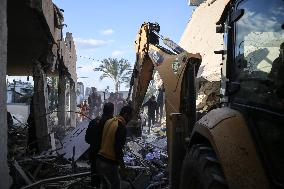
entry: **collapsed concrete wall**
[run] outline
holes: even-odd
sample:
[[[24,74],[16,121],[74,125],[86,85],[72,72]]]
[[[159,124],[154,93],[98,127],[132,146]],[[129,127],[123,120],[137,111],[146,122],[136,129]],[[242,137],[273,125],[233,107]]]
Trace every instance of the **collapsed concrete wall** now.
[[[33,112],[36,134],[38,141],[38,148],[40,152],[49,149],[51,146],[52,129],[53,123],[49,121],[50,119],[48,99],[47,76],[56,76],[64,72],[64,76],[73,82],[71,103],[73,112],[76,110],[76,95],[75,90],[77,78],[76,71],[76,52],[74,42],[71,33],[67,33],[65,38],[63,38],[63,23],[64,19],[62,11],[50,0],[34,0],[26,1],[7,0],[8,36],[8,50],[7,74],[10,76],[27,76],[32,75],[34,80],[34,85]],[[59,103],[64,102],[58,105],[63,108],[61,120],[65,119],[66,114],[70,114],[65,111],[65,87],[64,90],[63,100],[59,99]],[[76,114],[72,113],[72,126],[75,127],[76,121]],[[63,84],[66,85],[65,79]],[[5,73],[3,78],[5,78]]]
[[[72,34],[73,33],[68,32],[66,33],[65,42],[67,49],[64,49],[67,51],[65,51],[63,56],[68,57],[64,59],[68,59],[64,62],[66,69],[67,67],[69,74],[70,72],[70,78],[75,82],[77,81],[76,66],[77,58],[76,53],[76,49]]]
[[[218,101],[217,95],[219,94],[219,86],[221,74],[222,55],[216,55],[213,51],[222,50],[223,48],[223,35],[216,33],[216,23],[220,18],[223,12],[225,7],[230,0],[218,0],[214,1],[208,0],[198,6],[194,11],[190,20],[181,38],[180,42],[180,46],[186,50],[191,53],[199,53],[202,57],[202,62],[198,72],[197,78],[198,78],[200,88],[198,92],[197,102],[197,106],[198,110],[210,109],[210,107],[217,103],[211,101]]]
[[[58,114],[59,124],[63,126],[66,126],[67,121],[67,117],[66,112],[67,110],[70,117],[70,126],[75,128],[76,124],[76,98],[76,91],[77,81],[76,64],[77,60],[75,43],[74,42],[73,38],[72,33],[67,32],[66,35],[65,40],[64,38],[60,41],[59,42],[60,51],[59,52],[59,88],[59,108],[58,106],[59,111]],[[67,83],[69,83],[69,87],[66,91],[67,87]],[[68,96],[71,99],[67,100]],[[67,102],[68,106],[65,106]],[[65,92],[70,91],[67,93]]]
[[[6,0],[0,0],[0,55],[0,68],[1,66],[0,73],[0,149],[1,147],[0,154],[0,173],[1,177],[0,182],[0,188],[3,189],[8,189],[9,187],[9,171],[7,163],[7,128],[6,97],[6,77],[7,55],[7,21],[6,12],[7,14]]]

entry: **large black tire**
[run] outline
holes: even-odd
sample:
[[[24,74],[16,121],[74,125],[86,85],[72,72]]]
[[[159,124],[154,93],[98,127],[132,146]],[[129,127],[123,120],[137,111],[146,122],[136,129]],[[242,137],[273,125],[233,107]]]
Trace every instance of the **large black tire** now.
[[[223,173],[215,153],[213,149],[207,145],[203,144],[197,144],[193,145],[187,153],[185,158],[183,162],[181,177],[180,188],[183,189],[228,189],[228,187]]]

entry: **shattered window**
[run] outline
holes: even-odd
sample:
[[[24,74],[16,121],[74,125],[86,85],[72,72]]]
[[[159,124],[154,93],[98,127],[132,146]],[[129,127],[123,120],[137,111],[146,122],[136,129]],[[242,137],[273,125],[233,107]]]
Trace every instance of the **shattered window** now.
[[[284,0],[269,0],[269,4],[267,0],[244,0],[238,5],[238,9],[244,9],[244,14],[236,24],[235,58],[236,74],[236,78],[240,83],[241,88],[236,97],[246,101],[269,106],[270,107],[284,110],[284,58],[283,54],[284,44]]]

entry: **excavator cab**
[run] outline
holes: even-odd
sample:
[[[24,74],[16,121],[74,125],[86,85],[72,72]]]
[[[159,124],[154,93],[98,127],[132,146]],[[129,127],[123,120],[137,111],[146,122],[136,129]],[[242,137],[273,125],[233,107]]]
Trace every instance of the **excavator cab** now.
[[[231,101],[250,105],[267,109],[271,111],[283,113],[284,109],[283,98],[284,100],[284,79],[283,75],[284,67],[283,51],[284,45],[284,15],[283,8],[284,4],[283,0],[273,0],[268,3],[264,0],[252,0],[248,1],[240,1],[236,3],[228,24],[231,28],[227,32],[229,36],[228,45],[229,50],[228,55],[230,63],[227,72],[230,79],[230,83],[234,82],[235,84],[234,89],[230,93]]]
[[[245,118],[252,137],[256,146],[258,153],[267,176],[270,180],[271,188],[284,188],[284,152],[283,148],[284,140],[284,58],[283,54],[284,44],[284,0],[273,0],[269,1],[263,0],[246,0],[244,1],[236,1],[229,13],[227,21],[227,32],[228,36],[227,63],[227,94],[230,107],[241,112]]]
[[[284,188],[284,152],[283,148],[284,140],[284,106],[283,102],[284,88],[284,61],[283,57],[284,37],[284,0],[279,0],[238,0],[228,3],[221,18],[217,23],[216,32],[224,34],[224,49],[215,50],[215,54],[220,54],[223,60],[220,96],[220,100],[216,108],[205,113],[199,117],[194,125],[190,134],[189,143],[182,167],[180,187],[185,188],[215,188]],[[180,91],[184,94],[190,94],[189,86]],[[184,74],[185,87],[189,77],[193,77],[189,74]],[[193,116],[183,109],[184,114],[188,117]],[[187,126],[193,127],[189,123]]]

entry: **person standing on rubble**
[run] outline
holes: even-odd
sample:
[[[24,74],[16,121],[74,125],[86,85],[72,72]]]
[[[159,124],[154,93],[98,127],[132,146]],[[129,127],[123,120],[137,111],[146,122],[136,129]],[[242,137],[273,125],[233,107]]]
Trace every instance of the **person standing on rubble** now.
[[[109,102],[104,105],[103,109],[103,113],[101,117],[98,117],[92,120],[89,124],[86,132],[85,139],[88,144],[90,144],[89,155],[91,166],[91,185],[94,187],[99,187],[100,185],[100,180],[99,176],[96,175],[97,171],[96,170],[96,161],[98,153],[100,149],[102,136],[104,126],[106,121],[112,118],[113,118],[114,108],[114,104]]]
[[[88,103],[87,105],[87,100],[84,100],[83,104],[80,105],[80,109],[81,115],[80,113],[81,121],[84,121],[88,119],[86,116],[89,115],[89,111],[90,109]]]
[[[148,133],[150,133],[150,131],[151,125],[155,124],[155,115],[158,110],[158,104],[157,104],[155,96],[154,95],[145,103],[144,103],[142,107],[144,108],[146,105],[148,108],[148,124],[149,130],[148,128]]]
[[[122,108],[126,103],[124,97],[123,99],[123,94],[121,93],[120,92],[117,100],[117,112],[120,112]]]
[[[158,122],[158,118],[159,120],[159,122],[160,124],[163,116],[164,99],[164,95],[165,89],[163,85],[158,89],[157,103],[158,107],[159,115],[158,114],[156,118]]]
[[[92,94],[90,94],[88,98],[88,102],[90,107],[90,117],[92,117],[94,115],[96,117],[99,115],[100,109],[102,103],[101,96],[97,94],[97,90],[94,86],[94,88],[92,88]]]
[[[121,110],[119,115],[107,121],[104,126],[101,145],[96,164],[98,173],[105,177],[106,180],[109,187],[106,188],[116,189],[120,189],[120,185],[121,181],[120,182],[119,165],[121,169],[121,174],[126,175],[125,168],[123,158],[124,154],[123,153],[123,148],[125,144],[126,140],[126,125],[130,120],[132,116],[132,108],[129,106],[124,106]]]

